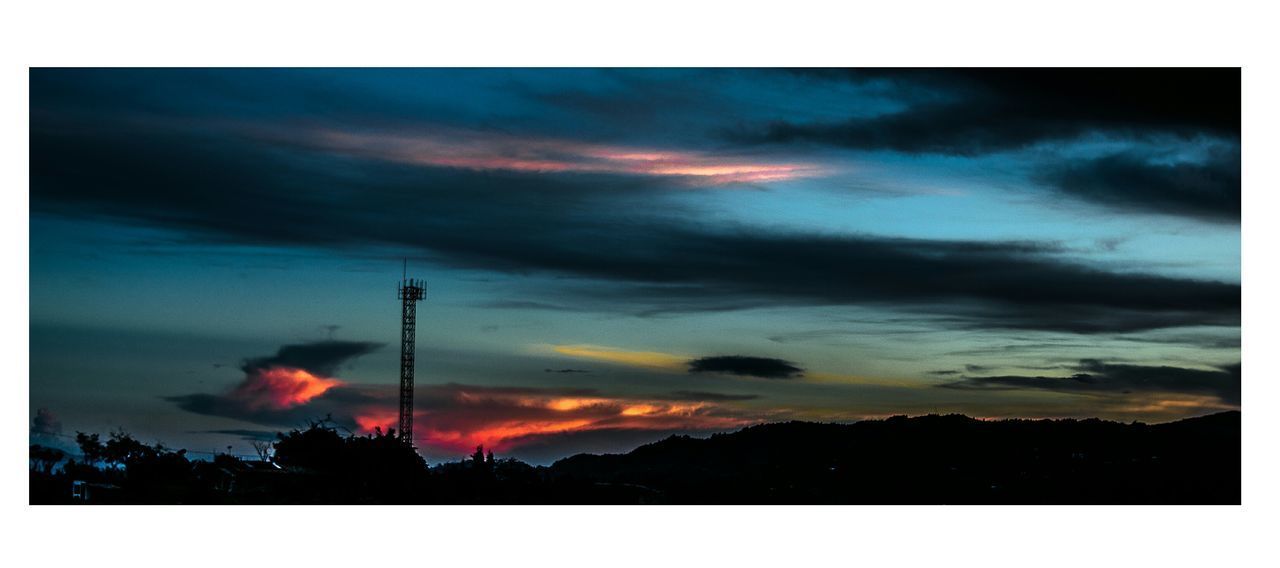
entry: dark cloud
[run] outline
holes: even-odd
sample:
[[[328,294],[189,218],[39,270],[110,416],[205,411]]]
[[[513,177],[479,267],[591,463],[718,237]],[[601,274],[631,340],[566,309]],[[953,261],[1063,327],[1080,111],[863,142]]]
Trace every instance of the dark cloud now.
[[[938,385],[945,388],[962,389],[1033,389],[1085,393],[1168,393],[1212,395],[1229,404],[1238,404],[1240,400],[1240,367],[1239,363],[1212,370],[1195,369],[1166,366],[1149,366],[1108,363],[1086,358],[1073,369],[1076,373],[1067,377],[1023,376],[990,376],[968,377],[956,382]]]
[[[671,398],[678,400],[705,401],[723,402],[728,401],[741,401],[758,399],[760,395],[750,394],[732,394],[698,391],[680,390],[671,393]]]
[[[1195,217],[1214,221],[1239,222],[1241,211],[1241,177],[1239,152],[1214,152],[1208,160],[1200,163],[1163,161],[1161,157],[1132,152],[1116,154],[1088,160],[1071,160],[1044,166],[1036,174],[1037,180],[1070,196],[1118,208]]]
[[[499,300],[480,303],[475,307],[510,310],[512,309],[519,310],[535,310],[558,311],[576,311],[577,309],[572,307],[548,303],[523,300]]]
[[[548,368],[543,371],[549,373],[573,374],[578,373],[590,373],[590,370],[576,369],[569,368],[559,369],[552,369]]]
[[[902,152],[971,155],[1017,149],[1041,142],[1066,140],[1097,132],[1129,137],[1169,135],[1187,138],[1204,135],[1236,139],[1240,128],[1240,69],[1044,69],[854,70],[802,70],[798,72],[825,79],[835,79],[878,84],[908,105],[900,112],[842,121],[804,123],[777,121],[760,128],[735,131],[729,136],[736,141],[751,143],[815,143],[870,150],[883,149]]]
[[[769,358],[733,355],[735,356],[711,356],[698,358],[689,362],[689,373],[720,373],[771,379],[790,379],[803,376],[804,370],[785,360]]]
[[[232,393],[215,394],[209,393],[197,393],[162,397],[180,409],[195,414],[235,419],[266,426],[285,428],[305,427],[308,423],[328,418],[336,425],[349,429],[356,429],[353,409],[368,406],[394,403],[390,389],[385,393],[348,386],[337,386],[301,404],[281,407],[251,402]]]
[[[275,440],[277,431],[271,430],[230,429],[224,430],[206,430],[199,433],[222,434],[234,436],[246,441],[268,441]]]
[[[728,102],[722,98],[710,99],[706,90],[687,89],[690,79],[723,79],[728,70],[700,70],[696,78],[681,74],[671,75],[670,70],[639,69],[626,72],[606,69],[600,71],[599,81],[589,86],[542,90],[521,89],[527,97],[568,111],[575,116],[588,116],[593,120],[613,123],[632,128],[650,126],[675,112],[687,114],[700,113],[710,114]],[[600,83],[608,85],[602,89]]]
[[[662,265],[645,263],[643,258],[617,271],[636,281],[647,276],[630,273],[632,267],[648,267],[647,279],[667,282],[581,291],[616,305],[642,302],[650,314],[787,305],[870,305],[951,316],[934,323],[953,328],[993,328],[1065,331],[1079,333],[1122,332],[1193,325],[1238,325],[1240,292],[1239,285],[1132,273],[1113,273],[1056,260],[1048,247],[1016,243],[980,243],[798,235],[741,234],[679,234],[681,245],[671,243]],[[661,239],[649,239],[649,244],[663,246]]]
[[[1047,342],[1048,343],[1020,343],[997,345],[992,345],[970,349],[951,351],[943,354],[948,355],[962,356],[985,355],[1001,355],[1017,353],[1045,351],[1056,351],[1068,349],[1083,349],[1096,346],[1087,343]]]
[[[1216,287],[1224,294],[1215,299],[1204,297],[1206,303],[1197,305],[1191,300],[1181,308],[1154,308],[1137,304],[1125,306],[1118,302],[1108,306],[1083,304],[1054,306],[1028,304],[1019,309],[1004,309],[988,305],[976,308],[956,305],[951,312],[965,317],[941,324],[956,329],[975,329],[998,328],[1016,330],[1049,330],[1082,334],[1121,333],[1189,326],[1238,326],[1240,321],[1239,306],[1239,286],[1222,283],[1200,282],[1210,287]],[[1127,287],[1152,277],[1133,275],[1135,279],[1126,283],[1123,275],[1115,280],[1118,286]],[[1198,281],[1154,277],[1153,285],[1155,280],[1165,280],[1171,283],[1190,283]],[[1111,281],[1098,271],[1099,281]],[[1138,292],[1136,287],[1130,291]]]
[[[767,338],[771,341],[778,343],[784,343],[799,342],[832,339],[854,334],[855,332],[844,330],[812,330],[808,331],[795,332],[772,335]]]
[[[1206,349],[1239,349],[1241,345],[1239,333],[1227,335],[1199,334],[1183,334],[1167,336],[1134,335],[1116,336],[1114,340],[1141,343],[1165,344],[1178,345],[1188,345]]]
[[[318,375],[333,376],[341,365],[357,357],[368,354],[382,347],[381,343],[330,340],[310,343],[286,345],[280,348],[275,355],[244,360],[241,368],[248,374],[267,368],[280,366],[304,369]]]
[[[523,300],[492,307],[621,311],[645,315],[788,305],[867,305],[948,316],[973,326],[1082,332],[1128,331],[1190,325],[1236,325],[1239,319],[1239,285],[1100,270],[1058,259],[1061,248],[1047,243],[920,240],[736,229],[713,231],[686,217],[680,207],[662,198],[667,182],[627,175],[503,173],[398,165],[373,159],[327,154],[301,141],[175,125],[140,125],[100,118],[85,122],[34,113],[31,128],[31,206],[33,213],[111,218],[176,230],[190,240],[340,248],[390,244],[418,248],[438,263],[518,274],[572,275],[546,294],[556,301]]]

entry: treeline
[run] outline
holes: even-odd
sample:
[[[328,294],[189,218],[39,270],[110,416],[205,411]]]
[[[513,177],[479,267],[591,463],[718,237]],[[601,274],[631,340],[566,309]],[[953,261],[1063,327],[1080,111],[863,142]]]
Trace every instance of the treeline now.
[[[189,460],[184,451],[145,445],[122,433],[76,436],[83,457],[63,462],[38,446],[31,447],[31,503],[49,503],[318,504],[325,503],[448,504],[619,503],[929,503],[1240,503],[1240,414],[1228,412],[1161,425],[1127,424],[1097,420],[1018,420],[982,421],[960,416],[899,417],[848,424],[783,423],[758,426],[704,439],[674,436],[620,455],[579,455],[538,468],[514,459],[497,459],[479,447],[469,459],[430,466],[391,432],[363,436],[343,435],[324,422],[279,435],[267,452],[270,460],[246,460],[223,454],[208,460]]]
[[[76,439],[81,455],[73,458],[55,449],[34,445],[30,447],[30,503],[35,504],[351,504],[502,503],[550,502],[539,469],[514,459],[496,459],[480,447],[470,459],[430,467],[417,452],[399,440],[393,431],[365,435],[344,435],[326,422],[315,422],[307,428],[279,434],[260,460],[248,460],[228,454],[215,455],[211,460],[188,459],[187,451],[143,444],[124,432],[112,432],[105,441],[97,434],[78,433]]]

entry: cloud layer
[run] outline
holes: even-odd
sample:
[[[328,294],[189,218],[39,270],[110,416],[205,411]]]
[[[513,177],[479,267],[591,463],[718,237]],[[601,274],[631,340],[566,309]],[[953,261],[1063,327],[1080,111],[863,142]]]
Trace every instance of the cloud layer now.
[[[1099,394],[1167,393],[1212,396],[1227,404],[1238,405],[1240,401],[1240,364],[1236,364],[1213,370],[1194,369],[1168,366],[1151,366],[1111,363],[1086,358],[1075,367],[1076,373],[1066,377],[1026,376],[973,376],[939,386],[956,389],[1034,389],[1074,393]]]
[[[1201,162],[1161,161],[1161,157],[1132,152],[1113,154],[1101,157],[1042,166],[1038,174],[1040,181],[1068,195],[1118,208],[1194,217],[1215,221],[1239,223],[1241,211],[1241,181],[1239,152],[1217,151]]]
[[[1089,137],[1177,147],[1181,143],[1202,144],[1208,142],[1228,148],[1207,160],[1163,163],[1129,152],[1084,159],[1082,164],[1056,157],[1035,176],[1066,195],[1130,211],[1147,211],[1238,223],[1240,212],[1240,81],[1238,69],[966,69],[930,70],[801,70],[796,72],[828,80],[878,85],[905,103],[902,110],[835,121],[801,122],[782,120],[729,130],[728,138],[742,144],[825,145],[855,149],[971,157],[1048,146],[1063,146]]]
[[[648,216],[644,208],[620,210],[632,195],[661,189],[652,179],[592,174],[516,174],[401,166],[360,160],[316,168],[302,155],[233,138],[153,135],[119,138],[94,131],[56,129],[35,122],[32,134],[32,209],[71,215],[108,215],[176,229],[210,240],[332,247],[380,244],[410,246],[454,266],[512,272],[542,272],[616,283],[605,291],[595,287],[584,291],[576,304],[590,309],[652,313],[731,309],[778,305],[886,305],[967,319],[978,326],[1093,332],[1135,330],[1184,325],[1234,325],[1238,319],[1239,285],[1130,273],[1112,273],[1058,259],[1059,247],[1044,243],[901,239],[869,236],[708,229],[670,214]]]
[[[512,273],[569,276],[552,301],[520,300],[530,306],[647,314],[680,313],[775,306],[876,306],[951,318],[961,326],[1098,333],[1197,325],[1237,325],[1239,285],[1102,269],[1066,259],[1057,243],[921,239],[727,225],[711,227],[667,195],[673,190],[690,191],[688,179],[705,178],[719,187],[743,187],[751,176],[808,175],[813,170],[798,162],[753,157],[750,152],[619,145],[419,124],[399,130],[377,120],[360,128],[324,126],[309,122],[174,119],[151,102],[149,112],[33,112],[31,127],[32,212],[118,220],[171,229],[192,240],[341,249],[366,246],[409,247],[445,265]],[[858,119],[833,131],[776,127],[762,138],[776,142],[808,139],[906,151],[983,152],[1098,131],[1231,136],[1238,130],[1238,106],[1228,105],[1236,70],[1181,73],[994,71],[854,73],[853,82],[889,85],[889,92],[910,103],[902,111]],[[1041,182],[1066,194],[1108,204],[1230,220],[1238,209],[1238,156],[1228,152],[1200,165],[1164,164],[1152,155],[1125,154],[1040,170]],[[33,82],[37,98],[48,105],[72,96],[66,86],[43,75]]]
[[[732,138],[747,142],[788,143],[807,142],[863,149],[885,149],[903,152],[971,155],[1019,149],[1038,143],[1069,140],[1097,132],[1129,137],[1158,135],[1238,137],[1240,126],[1240,94],[1239,69],[1026,69],[870,70],[800,70],[815,77],[864,83],[877,82],[908,102],[904,110],[834,122],[800,123],[778,120],[756,131],[738,131]]]

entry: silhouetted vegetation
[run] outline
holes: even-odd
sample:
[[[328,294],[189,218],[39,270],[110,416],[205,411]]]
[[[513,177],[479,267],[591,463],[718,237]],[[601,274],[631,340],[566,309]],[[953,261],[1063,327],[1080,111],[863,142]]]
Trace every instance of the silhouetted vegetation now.
[[[913,504],[948,503],[1240,503],[1240,413],[1228,412],[1166,424],[1124,424],[1099,420],[1021,420],[981,421],[957,415],[894,418],[850,424],[785,423],[764,425],[702,439],[674,436],[620,455],[578,455],[538,468],[513,459],[497,459],[481,446],[467,459],[430,466],[391,432],[363,436],[343,435],[323,421],[279,435],[269,450],[259,448],[259,461],[220,455],[211,460],[188,460],[184,451],[144,445],[124,432],[113,432],[105,443],[95,434],[77,434],[82,456],[60,464],[61,451],[31,446],[31,503],[38,503],[544,503],[856,503]],[[72,487],[78,482],[85,499],[72,498]]]

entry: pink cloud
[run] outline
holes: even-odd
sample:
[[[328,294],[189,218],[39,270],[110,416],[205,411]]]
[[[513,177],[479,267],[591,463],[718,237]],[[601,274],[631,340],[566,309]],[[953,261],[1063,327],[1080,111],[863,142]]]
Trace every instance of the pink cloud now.
[[[463,130],[433,130],[411,135],[357,132],[328,129],[313,130],[309,142],[331,152],[408,164],[477,170],[492,170],[543,173],[602,173],[677,178],[690,185],[716,185],[783,181],[823,175],[823,171],[815,165],[796,162],[764,161],[744,156],[723,155],[687,150],[668,150],[586,143],[568,140]]]
[[[757,422],[722,405],[709,402],[619,398],[590,393],[568,393],[547,389],[510,389],[449,384],[428,386],[424,390],[423,408],[415,413],[415,437],[418,444],[431,449],[452,452],[468,452],[480,444],[499,452],[529,444],[551,435],[597,430],[672,430],[676,429],[729,430]],[[395,425],[396,414],[393,406],[367,406],[356,413],[354,420],[362,432],[371,432],[375,428],[386,429]]]

